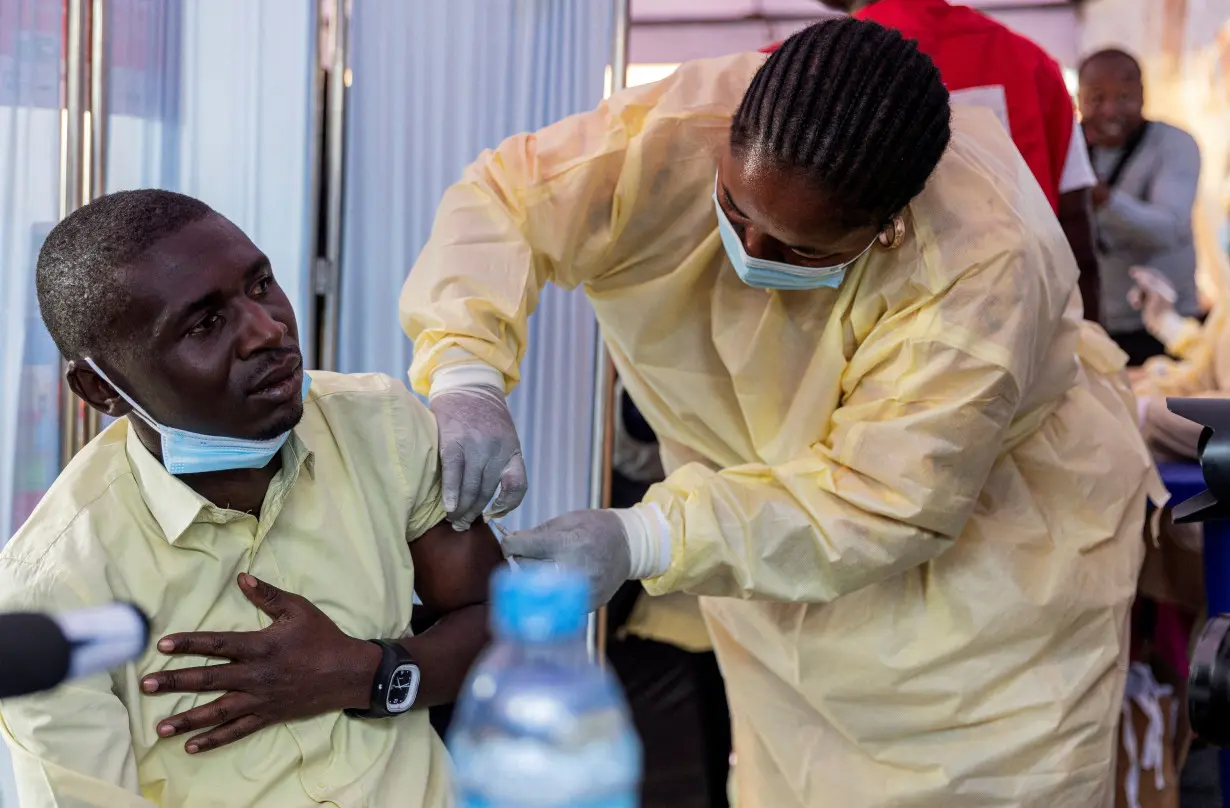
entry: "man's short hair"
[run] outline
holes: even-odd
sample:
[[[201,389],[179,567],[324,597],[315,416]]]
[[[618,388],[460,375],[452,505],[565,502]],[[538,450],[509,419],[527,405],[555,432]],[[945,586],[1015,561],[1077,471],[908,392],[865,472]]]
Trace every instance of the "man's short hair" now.
[[[36,290],[42,318],[60,353],[68,360],[109,351],[117,347],[118,325],[129,297],[120,281],[119,270],[137,260],[157,242],[214,212],[208,205],[192,197],[165,190],[147,189],[117,192],[100,198],[70,214],[49,233],[39,253],[36,272]]]
[[[1139,62],[1134,56],[1123,50],[1116,48],[1107,48],[1095,52],[1085,57],[1078,66],[1078,76],[1084,75],[1086,68],[1097,62],[1119,62],[1133,72],[1136,79],[1143,80],[1143,72]]]

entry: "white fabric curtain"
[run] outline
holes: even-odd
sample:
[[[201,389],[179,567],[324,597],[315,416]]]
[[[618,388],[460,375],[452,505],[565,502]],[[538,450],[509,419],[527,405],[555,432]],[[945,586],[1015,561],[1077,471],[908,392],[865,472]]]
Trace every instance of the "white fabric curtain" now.
[[[294,305],[305,341],[308,336],[310,245],[310,169],[312,134],[310,103],[316,54],[316,6],[304,0],[108,0],[108,91],[107,192],[156,186],[198,197],[236,223],[268,255],[279,282]]]
[[[40,320],[34,289],[34,271],[38,248],[57,218],[59,191],[59,84],[61,67],[63,10],[61,0],[0,0],[0,547],[21,523],[56,476],[59,457],[58,401],[59,357]],[[0,744],[0,806],[16,808],[17,803],[6,746]]]
[[[34,273],[37,251],[58,216],[60,112],[59,92],[63,16],[61,0],[0,0],[0,262],[0,457],[0,546],[22,522],[56,475],[59,458],[58,397],[59,371],[58,356],[40,320],[35,294]]]
[[[601,100],[611,48],[613,11],[610,0],[450,0],[446,3],[408,3],[403,0],[354,0],[349,59],[352,75],[348,106],[339,364],[343,371],[380,371],[404,379],[413,348],[399,328],[396,303],[404,277],[427,239],[441,193],[481,151],[518,132],[537,129],[564,116],[592,108]],[[511,527],[523,526],[587,504],[594,317],[582,293],[548,288],[531,323],[529,350],[522,368],[523,382],[510,399],[530,473],[530,493],[522,507],[508,519]]]

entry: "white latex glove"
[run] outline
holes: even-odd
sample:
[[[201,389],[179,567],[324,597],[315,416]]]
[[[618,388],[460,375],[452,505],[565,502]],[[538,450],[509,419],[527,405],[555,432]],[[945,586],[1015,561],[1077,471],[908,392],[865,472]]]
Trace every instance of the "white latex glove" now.
[[[531,529],[511,534],[502,540],[504,556],[514,560],[551,561],[584,574],[590,583],[592,607],[596,608],[607,603],[625,581],[656,577],[668,570],[670,559],[669,527],[660,510],[654,505],[641,505],[634,508],[577,511],[558,517]]]
[[[491,502],[490,515],[497,516],[508,513],[520,504],[527,490],[527,475],[519,440],[502,388],[494,384],[493,373],[502,385],[503,375],[486,365],[447,368],[433,376],[429,404],[438,424],[442,475],[442,496],[448,519],[457,531],[467,530]],[[499,496],[492,503],[498,486]]]
[[[1178,336],[1182,329],[1184,319],[1176,310],[1177,294],[1172,284],[1162,274],[1148,267],[1134,267],[1128,272],[1136,285],[1128,294],[1128,301],[1141,315],[1146,329],[1154,338],[1167,345],[1171,344]]]

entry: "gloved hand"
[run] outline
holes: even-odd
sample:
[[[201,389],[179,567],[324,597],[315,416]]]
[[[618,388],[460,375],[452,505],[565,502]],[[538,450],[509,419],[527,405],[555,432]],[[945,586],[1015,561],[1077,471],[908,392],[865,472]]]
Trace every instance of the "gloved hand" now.
[[[1135,310],[1140,311],[1145,328],[1154,338],[1167,345],[1177,338],[1183,326],[1183,317],[1176,311],[1177,293],[1167,278],[1155,270],[1145,267],[1133,267],[1128,271],[1136,286],[1129,292],[1128,300]]]
[[[435,416],[439,430],[442,471],[442,495],[447,516],[456,531],[465,531],[483,512],[490,502],[489,515],[498,516],[508,513],[520,504],[527,490],[527,475],[518,436],[502,390],[484,384],[451,388],[431,395],[429,406]],[[490,503],[499,486],[499,498]]]
[[[509,558],[551,561],[584,574],[590,582],[592,606],[596,608],[607,603],[625,581],[655,577],[665,572],[669,565],[670,555],[669,526],[656,506],[639,505],[635,508],[576,511],[550,520],[534,528],[508,535],[502,542],[503,553]]]

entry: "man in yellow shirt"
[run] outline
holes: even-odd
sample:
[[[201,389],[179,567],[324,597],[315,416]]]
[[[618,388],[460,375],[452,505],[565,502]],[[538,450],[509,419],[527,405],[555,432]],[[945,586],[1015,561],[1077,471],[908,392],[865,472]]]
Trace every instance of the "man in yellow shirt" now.
[[[138,806],[440,806],[450,804],[445,752],[423,708],[450,701],[485,639],[487,580],[503,556],[483,522],[460,534],[443,522],[436,422],[401,383],[381,375],[304,374],[294,314],[265,257],[238,228],[197,200],[164,191],[132,191],[104,197],[73,214],[53,230],[39,255],[37,285],[44,321],[68,363],[67,382],[91,407],[119,419],[69,463],[26,524],[0,553],[0,610],[63,610],[118,600],[136,602],[150,617],[157,642],[138,661],[112,673],[80,679],[47,694],[0,703],[0,727],[12,751],[21,803],[26,808],[134,808]],[[414,590],[442,619],[427,633],[407,638]]]

